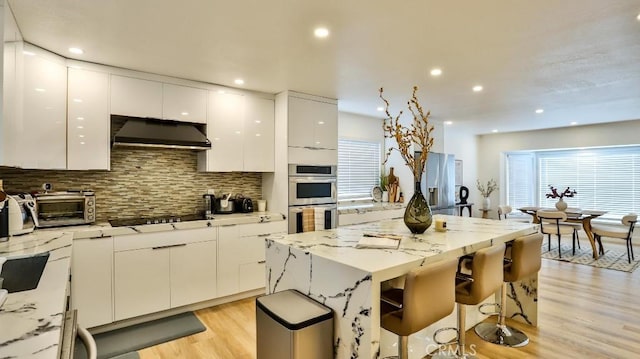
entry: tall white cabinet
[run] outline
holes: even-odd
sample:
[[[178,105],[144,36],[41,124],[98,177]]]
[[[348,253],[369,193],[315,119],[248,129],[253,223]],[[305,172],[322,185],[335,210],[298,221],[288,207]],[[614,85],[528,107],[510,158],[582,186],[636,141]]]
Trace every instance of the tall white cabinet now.
[[[337,126],[338,112],[337,101],[315,96],[291,92],[287,100],[288,150],[289,163],[298,164],[327,165],[337,165],[338,130]]]
[[[212,142],[212,149],[199,153],[199,171],[208,171],[227,172],[234,171],[259,172],[272,172],[274,168],[274,101],[256,96],[218,91],[210,91],[207,115],[207,136]]]
[[[109,75],[105,73],[70,67],[68,71],[67,125],[67,170],[110,170],[110,126],[109,103]]]

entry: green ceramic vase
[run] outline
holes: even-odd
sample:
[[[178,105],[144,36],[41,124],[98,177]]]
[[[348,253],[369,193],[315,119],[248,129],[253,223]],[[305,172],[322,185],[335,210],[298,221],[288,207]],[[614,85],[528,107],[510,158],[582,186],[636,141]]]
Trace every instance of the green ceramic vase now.
[[[406,207],[404,215],[404,223],[413,234],[422,234],[432,225],[432,213],[429,205],[424,195],[421,191],[419,179],[415,183],[415,190],[413,195]]]

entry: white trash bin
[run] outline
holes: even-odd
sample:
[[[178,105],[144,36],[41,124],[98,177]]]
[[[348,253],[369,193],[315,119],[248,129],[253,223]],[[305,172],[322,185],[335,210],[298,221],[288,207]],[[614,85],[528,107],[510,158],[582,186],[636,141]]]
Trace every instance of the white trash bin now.
[[[294,290],[283,291],[256,298],[257,352],[257,359],[330,359],[334,357],[333,342],[333,310]]]

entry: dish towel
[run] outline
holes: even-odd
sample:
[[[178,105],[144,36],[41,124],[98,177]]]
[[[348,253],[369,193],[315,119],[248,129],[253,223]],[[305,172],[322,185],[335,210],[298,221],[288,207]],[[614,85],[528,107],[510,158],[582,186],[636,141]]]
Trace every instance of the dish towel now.
[[[315,229],[318,230],[324,230],[325,228],[325,208],[321,207],[317,207],[316,206],[314,215]]]
[[[315,219],[314,214],[315,212],[314,208],[303,208],[302,213],[302,228],[303,232],[314,231],[315,231]]]

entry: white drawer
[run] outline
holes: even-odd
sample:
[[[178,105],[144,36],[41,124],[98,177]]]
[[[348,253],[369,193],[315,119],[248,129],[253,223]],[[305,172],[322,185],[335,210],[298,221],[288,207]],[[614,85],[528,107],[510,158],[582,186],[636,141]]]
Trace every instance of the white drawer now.
[[[177,230],[173,230],[165,232],[160,232],[136,234],[119,236],[114,236],[114,252],[167,246],[215,240],[217,239],[217,228],[197,228],[199,229]]]
[[[276,221],[274,222],[266,222],[262,223],[250,224],[239,225],[239,235],[244,237],[245,236],[263,236],[276,233],[287,233],[287,221]]]

